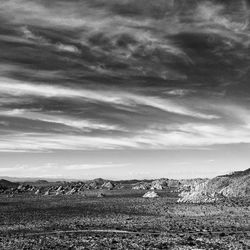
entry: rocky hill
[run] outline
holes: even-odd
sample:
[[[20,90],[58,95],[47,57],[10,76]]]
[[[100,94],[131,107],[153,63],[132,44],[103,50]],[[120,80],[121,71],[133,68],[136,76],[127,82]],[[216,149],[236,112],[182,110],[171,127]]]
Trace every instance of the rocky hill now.
[[[11,188],[15,188],[19,186],[19,184],[14,182],[11,182],[7,180],[3,179],[1,179],[0,182],[0,190],[5,190]]]
[[[199,179],[177,180],[163,178],[155,180],[144,180],[140,181],[136,180],[130,181],[115,181],[105,180],[100,178],[88,181],[64,182],[66,181],[49,183],[50,182],[30,182],[16,183],[5,180],[0,180],[0,193],[4,194],[13,195],[28,192],[37,195],[67,195],[80,194],[84,196],[87,190],[116,190],[121,189],[132,190],[160,190],[175,193],[181,195],[177,202],[198,203],[209,203],[219,201],[227,200],[230,198],[250,196],[250,169],[246,169],[248,170],[235,172],[227,175],[216,177],[212,179]]]
[[[214,202],[227,199],[229,198],[242,197],[250,196],[250,169],[246,169],[248,170],[235,172],[224,176],[219,176],[209,180],[205,179],[205,180],[199,179],[201,180],[195,180],[192,182],[190,182],[188,186],[183,186],[183,190],[180,194],[180,198],[177,202],[203,203],[210,202]]]
[[[162,179],[158,179],[148,182],[142,181],[134,184],[132,187],[132,189],[139,189],[144,190],[148,189],[155,190],[160,190],[172,188],[173,189],[177,189],[181,186],[181,182],[177,180],[170,179],[164,178],[160,178]]]

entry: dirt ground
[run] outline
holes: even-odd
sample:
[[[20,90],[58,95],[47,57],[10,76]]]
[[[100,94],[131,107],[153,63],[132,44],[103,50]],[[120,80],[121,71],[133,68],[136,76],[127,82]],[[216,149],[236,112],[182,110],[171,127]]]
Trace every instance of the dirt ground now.
[[[219,249],[250,249],[250,200],[246,199],[231,203],[207,204],[176,204],[177,196],[164,191],[159,192],[160,198],[150,199],[140,198],[146,192],[142,190],[131,190],[127,191],[115,190],[106,192],[104,197],[98,198],[94,192],[86,192],[86,198],[81,195],[57,196],[37,196],[29,194],[22,194],[11,197],[0,195],[0,249],[103,249]]]

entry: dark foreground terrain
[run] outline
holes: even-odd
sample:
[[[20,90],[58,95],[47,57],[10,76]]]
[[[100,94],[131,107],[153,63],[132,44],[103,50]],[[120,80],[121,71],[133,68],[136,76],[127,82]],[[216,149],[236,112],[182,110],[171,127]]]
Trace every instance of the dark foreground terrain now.
[[[166,191],[158,191],[160,198],[150,199],[141,198],[146,190],[105,190],[104,197],[97,197],[96,190],[86,192],[85,196],[79,194],[51,196],[37,195],[26,193],[9,196],[5,194],[0,194],[0,249],[131,249],[246,249],[250,249],[250,201],[246,198],[228,202],[209,204],[182,204],[176,203],[177,195]]]

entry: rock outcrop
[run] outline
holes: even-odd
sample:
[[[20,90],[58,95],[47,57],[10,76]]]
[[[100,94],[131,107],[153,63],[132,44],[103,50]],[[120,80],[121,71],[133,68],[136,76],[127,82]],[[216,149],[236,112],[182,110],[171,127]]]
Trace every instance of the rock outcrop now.
[[[0,182],[0,190],[6,190],[12,188],[13,188],[13,189],[18,187],[19,185],[18,183],[7,181],[9,180],[1,179]]]
[[[168,188],[170,185],[169,185],[171,181],[171,183],[172,185],[172,180],[166,179],[167,178],[162,178],[160,179],[159,179],[152,181],[150,189],[153,190],[162,190]]]
[[[101,198],[105,196],[103,193],[98,193],[97,196],[99,198]]]
[[[231,174],[223,176],[219,176],[209,180],[202,180],[190,182],[188,187],[188,185],[183,185],[183,190],[180,194],[179,202],[202,203],[208,203],[226,200],[227,198],[243,197],[250,196],[250,169],[245,171],[235,172]]]
[[[156,198],[160,196],[154,191],[149,191],[143,195],[143,198]]]
[[[114,185],[109,181],[110,182],[105,182],[101,187],[105,189],[109,189],[110,190],[114,188]]]
[[[39,195],[41,193],[40,189],[38,189],[35,191],[35,195]]]
[[[132,187],[132,189],[137,190],[145,190],[150,188],[150,184],[148,183],[140,183],[136,184],[136,185]]]

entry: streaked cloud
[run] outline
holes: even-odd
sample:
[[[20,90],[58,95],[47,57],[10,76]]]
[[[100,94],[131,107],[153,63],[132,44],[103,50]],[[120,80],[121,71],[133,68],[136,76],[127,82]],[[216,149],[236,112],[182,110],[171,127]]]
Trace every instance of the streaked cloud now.
[[[100,164],[79,164],[69,165],[62,167],[66,170],[78,170],[91,169],[108,168],[124,167],[130,165],[128,164],[122,164],[106,163],[102,163]]]
[[[48,134],[44,133],[40,134],[34,133],[17,133],[14,135],[2,136],[2,139],[0,147],[0,151],[6,152],[7,151],[24,151],[22,152],[31,151],[42,151],[65,150],[77,150],[112,149],[137,148],[137,143],[133,141],[128,138],[124,138],[94,137],[86,136],[62,135]]]
[[[55,114],[44,114],[38,111],[39,112],[30,111],[19,109],[13,109],[15,110],[7,111],[0,111],[0,116],[14,117],[19,118],[23,118],[25,119],[39,121],[51,123],[58,124],[71,127],[82,130],[86,132],[93,130],[116,130],[123,131],[124,129],[118,126],[114,125],[105,124],[101,122],[98,123],[97,121],[85,120],[76,119],[73,117],[60,115],[53,113]]]
[[[210,123],[198,122],[178,124],[160,125],[156,123],[151,125],[148,129],[143,130],[131,131],[126,137],[118,135],[111,137],[100,136],[72,135],[66,135],[58,134],[58,135],[42,133],[22,133],[2,136],[2,141],[0,147],[2,151],[17,151],[21,150],[25,151],[68,150],[113,149],[150,149],[179,148],[191,146],[204,146],[224,144],[250,143],[249,137],[250,129],[249,123],[250,117],[250,112],[236,106],[231,108],[231,114],[227,114],[234,117],[234,120],[239,120],[238,125],[233,125],[220,123],[216,124]],[[23,116],[29,119],[47,120],[51,119],[51,122],[57,123],[56,117],[53,122],[50,115],[48,119],[46,115],[36,114],[31,112],[27,113],[18,110],[10,112],[2,112],[1,115],[20,117],[23,113]],[[109,128],[104,125],[98,125],[87,123],[89,129],[97,129],[110,130],[114,128]],[[79,127],[75,125],[72,120],[72,125],[69,121],[64,123],[69,126],[74,126]]]
[[[248,1],[192,0],[188,1],[178,0],[169,1],[161,0],[115,0],[69,1],[10,0],[0,3],[0,152],[7,152],[29,154],[49,152],[52,156],[58,151],[67,153],[78,151],[98,152],[107,150],[130,151],[149,150],[190,149],[210,148],[221,145],[231,145],[249,144],[250,133],[249,86],[250,66],[249,6]],[[92,168],[109,167],[108,161],[87,163],[80,161],[69,163],[62,167],[63,171],[77,171],[88,167]],[[53,165],[44,166],[54,176],[60,169]],[[130,173],[137,173],[131,166]],[[40,171],[45,177],[46,172]]]
[[[128,92],[112,91],[106,91],[86,89],[76,89],[67,87],[55,86],[40,84],[21,83],[19,82],[3,78],[0,81],[0,88],[1,92],[9,95],[18,96],[27,96],[31,95],[36,96],[40,96],[46,98],[75,98],[97,102],[101,102],[108,103],[113,105],[134,106],[139,105],[143,105],[157,109],[167,112],[183,115],[205,119],[215,119],[219,117],[211,114],[203,114],[199,112],[180,105],[170,100],[164,99],[157,97],[140,95]]]

